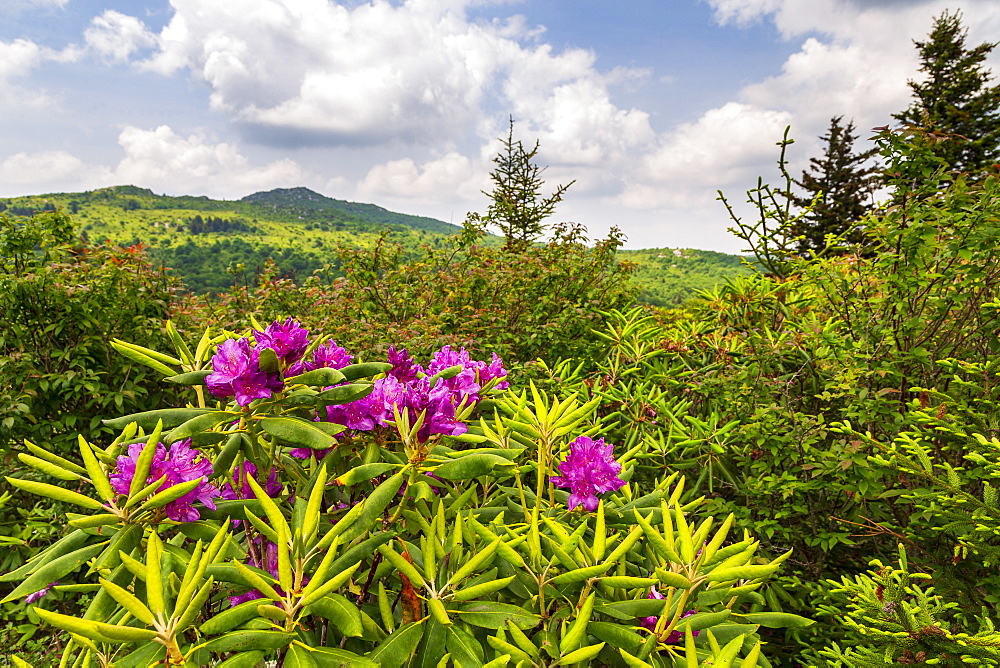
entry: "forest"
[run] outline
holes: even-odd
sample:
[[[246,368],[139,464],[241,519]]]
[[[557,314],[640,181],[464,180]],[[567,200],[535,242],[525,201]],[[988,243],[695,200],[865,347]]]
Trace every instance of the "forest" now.
[[[488,212],[470,215],[459,231],[414,249],[387,235],[336,251],[338,272],[289,277],[272,261],[255,277],[199,295],[152,259],[145,244],[96,243],[81,235],[80,222],[58,207],[26,217],[0,214],[0,439],[6,485],[0,498],[0,631],[14,666],[761,666],[1000,665],[1000,249],[1000,123],[975,151],[960,129],[925,117],[875,131],[876,155],[851,153],[853,126],[832,119],[827,153],[797,180],[786,169],[787,137],[778,143],[778,183],[748,190],[756,218],[733,217],[732,232],[747,244],[748,261],[715,285],[697,284],[699,255],[665,248],[645,251],[641,262],[621,262],[621,232],[591,241],[579,226],[549,222],[566,188],[545,192],[534,149],[508,136],[495,160]],[[695,296],[640,304],[637,276],[656,267],[687,274]],[[859,212],[857,194],[877,188],[885,197]],[[837,159],[842,190],[808,185],[832,177]],[[945,34],[958,20],[946,12],[936,25]]]

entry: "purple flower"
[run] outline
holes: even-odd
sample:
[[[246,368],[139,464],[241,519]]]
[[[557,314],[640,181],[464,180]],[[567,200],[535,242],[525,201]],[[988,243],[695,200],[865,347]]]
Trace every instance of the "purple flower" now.
[[[451,367],[462,366],[461,371],[454,376],[441,381],[460,397],[469,396],[473,402],[479,400],[478,392],[490,381],[496,378],[504,378],[508,375],[500,357],[494,353],[489,364],[483,361],[471,360],[468,352],[463,347],[458,351],[454,351],[448,346],[444,346],[441,350],[435,353],[426,371],[431,376]],[[497,383],[496,389],[506,389],[510,384],[504,380]]]
[[[221,490],[221,497],[228,500],[256,498],[247,479],[252,476],[256,481],[261,482],[257,476],[258,470],[255,464],[249,461],[244,461],[241,468],[237,468],[233,473],[232,482],[227,481]],[[273,497],[278,496],[284,487],[277,481],[277,470],[273,468],[266,482],[262,486],[267,495]],[[241,486],[240,479],[243,481]]]
[[[161,491],[182,483],[201,478],[201,482],[193,489],[164,507],[168,518],[177,521],[196,521],[201,517],[192,504],[199,501],[212,510],[216,507],[213,499],[219,497],[219,490],[207,480],[213,471],[212,463],[209,459],[202,457],[200,452],[189,447],[190,439],[171,444],[169,453],[162,443],[158,444],[144,486],[166,476],[166,480],[157,491]],[[117,460],[118,471],[110,476],[110,482],[115,491],[120,494],[128,494],[133,479],[135,475],[137,461],[144,448],[144,444],[137,443],[129,446],[128,455],[120,455]]]
[[[419,374],[425,372],[419,365],[415,364],[409,354],[407,349],[397,350],[394,346],[390,346],[387,353],[388,361],[394,366],[388,373],[393,376],[402,383],[407,383],[416,380]]]
[[[25,597],[25,603],[30,604],[34,603],[48,594],[52,587],[58,584],[58,581],[54,581],[37,591],[29,594]]]
[[[235,396],[239,406],[247,406],[255,399],[263,399],[270,398],[272,392],[281,390],[283,385],[277,373],[267,373],[261,370],[258,363],[259,353],[257,349],[251,349],[249,340],[245,338],[227,340],[221,343],[212,359],[213,371],[205,380],[211,394],[221,398]]]
[[[581,436],[571,443],[569,455],[557,466],[561,476],[553,476],[550,481],[557,486],[570,488],[571,492],[567,502],[568,508],[572,510],[579,506],[590,512],[595,511],[598,507],[599,501],[596,494],[617,490],[626,483],[618,477],[622,467],[613,457],[613,445],[605,443],[603,437],[595,440],[585,436]]]
[[[641,625],[650,630],[654,630],[656,624],[659,618],[658,616],[641,617],[640,620]],[[665,598],[663,594],[659,593],[655,586],[653,586],[646,598],[649,599],[662,600]]]
[[[276,321],[272,322],[264,331],[254,331],[254,337],[258,349],[271,348],[284,366],[297,362],[302,356],[308,346],[308,330],[302,328],[298,322],[289,317],[282,323]]]
[[[299,361],[288,368],[288,376],[297,375],[320,368],[327,368],[340,369],[352,363],[353,357],[343,348],[337,345],[335,341],[330,340],[321,344],[314,350],[311,361]]]

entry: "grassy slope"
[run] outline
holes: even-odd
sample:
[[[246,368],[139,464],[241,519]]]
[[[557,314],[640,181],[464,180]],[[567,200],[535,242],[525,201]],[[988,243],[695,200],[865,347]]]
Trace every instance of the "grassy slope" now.
[[[149,246],[155,258],[181,275],[192,290],[202,292],[225,290],[237,277],[241,264],[245,279],[251,279],[269,257],[277,263],[283,275],[301,279],[327,264],[336,264],[336,246],[364,247],[374,242],[383,231],[392,229],[393,239],[414,252],[423,244],[437,245],[460,228],[438,220],[391,212],[377,206],[331,199],[303,188],[281,189],[250,195],[236,202],[189,196],[173,197],[156,195],[149,190],[132,186],[119,186],[81,193],[63,193],[0,199],[10,212],[28,213],[54,205],[70,214],[92,242],[107,240],[121,244],[141,242]],[[638,264],[636,278],[642,287],[641,302],[671,307],[694,295],[696,290],[709,288],[735,275],[749,271],[738,256],[699,250],[649,249],[619,252],[621,259]],[[242,231],[189,233],[190,221],[196,216],[240,224]]]
[[[730,278],[753,271],[745,264],[743,257],[711,251],[688,249],[675,249],[663,248],[619,251],[620,259],[638,264],[635,279],[642,288],[639,298],[642,302],[665,307],[676,306],[695,295],[698,290],[708,289],[725,282]]]

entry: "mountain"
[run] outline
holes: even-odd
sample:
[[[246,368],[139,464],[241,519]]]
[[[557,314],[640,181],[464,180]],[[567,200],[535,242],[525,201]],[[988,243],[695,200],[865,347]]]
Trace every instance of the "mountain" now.
[[[253,283],[268,261],[276,263],[279,276],[302,280],[321,269],[328,278],[340,274],[337,247],[369,247],[384,233],[403,246],[404,255],[415,253],[421,245],[441,246],[446,237],[459,231],[461,227],[430,218],[392,212],[375,205],[331,199],[306,188],[279,189],[256,193],[235,201],[217,200],[202,196],[161,196],[146,188],[124,185],[83,192],[0,198],[0,213],[15,216],[29,216],[39,211],[60,209],[70,214],[84,236],[93,242],[106,240],[123,245],[145,243],[154,259],[180,276],[189,290],[200,293],[224,291],[236,282]]]
[[[60,209],[70,214],[80,230],[91,242],[110,241],[124,246],[139,242],[147,246],[153,258],[179,276],[189,290],[198,293],[223,292],[237,282],[253,284],[268,261],[276,263],[278,275],[302,281],[320,269],[327,280],[340,275],[338,247],[371,247],[384,233],[403,247],[403,257],[415,257],[420,246],[442,247],[447,237],[462,228],[435,219],[393,212],[373,204],[351,202],[330,198],[303,187],[258,192],[234,201],[217,200],[202,196],[165,196],[142,187],[123,185],[83,192],[0,198],[0,214],[30,216],[39,211]],[[637,264],[636,280],[642,287],[640,301],[660,306],[673,306],[733,276],[751,271],[739,256],[695,249],[658,249],[618,251],[620,260]],[[499,242],[491,236],[484,243]]]
[[[239,201],[278,211],[283,211],[304,217],[321,217],[330,213],[351,216],[370,223],[386,225],[402,225],[415,229],[444,234],[452,234],[460,231],[461,227],[431,218],[392,212],[373,204],[351,202],[327,197],[304,187],[287,189],[276,189],[264,192],[259,192],[246,196]]]

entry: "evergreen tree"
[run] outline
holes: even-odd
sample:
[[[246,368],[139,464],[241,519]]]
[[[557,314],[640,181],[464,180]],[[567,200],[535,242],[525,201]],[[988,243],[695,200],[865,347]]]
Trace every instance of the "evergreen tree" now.
[[[812,210],[798,220],[793,230],[794,235],[802,237],[798,244],[799,251],[814,254],[826,248],[826,235],[843,235],[848,243],[854,244],[863,242],[863,232],[859,229],[849,229],[873,208],[872,194],[876,187],[877,166],[867,163],[876,152],[876,147],[861,153],[854,153],[854,145],[857,139],[853,122],[842,125],[842,116],[832,118],[828,132],[820,138],[826,142],[823,157],[810,159],[809,171],[803,171],[801,179],[793,182],[806,193],[792,196],[795,205],[802,208],[813,205]]]
[[[543,198],[540,191],[544,182],[541,177],[543,169],[533,162],[540,148],[538,140],[532,149],[526,149],[521,141],[513,141],[513,119],[511,119],[508,137],[501,140],[504,149],[492,160],[496,166],[490,175],[495,187],[492,193],[485,193],[492,201],[485,216],[486,222],[494,225],[506,236],[505,250],[521,251],[540,237],[544,231],[543,220],[551,215],[565,192],[575,181],[565,185],[559,185],[551,195]]]
[[[935,150],[954,170],[971,173],[981,172],[1000,160],[1000,86],[988,86],[992,73],[982,65],[997,43],[984,43],[972,49],[966,49],[967,30],[962,25],[960,12],[950,13],[946,11],[937,18],[926,41],[915,41],[921,60],[920,71],[926,74],[926,80],[919,82],[911,80],[909,84],[915,99],[909,108],[893,117],[900,121],[946,135],[958,135],[936,145]]]

